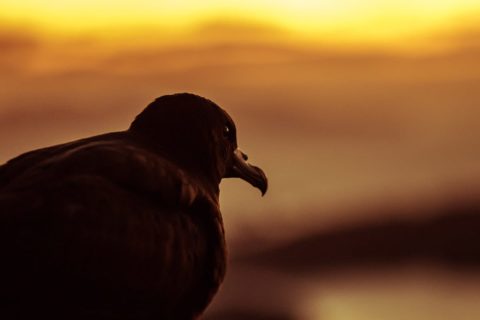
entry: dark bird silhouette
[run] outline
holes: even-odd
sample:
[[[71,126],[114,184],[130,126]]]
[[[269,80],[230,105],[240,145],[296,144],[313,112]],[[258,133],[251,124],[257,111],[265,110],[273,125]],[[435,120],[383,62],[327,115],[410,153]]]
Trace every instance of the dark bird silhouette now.
[[[246,162],[247,158],[237,147],[235,124],[227,113],[210,100],[191,94],[184,93],[159,97],[144,109],[126,131],[105,134],[29,152],[10,160],[0,168],[0,319],[7,319],[191,319],[198,318],[214,296],[225,274],[225,245],[223,225],[218,203],[221,178],[234,177],[242,178],[265,193],[267,189],[267,179],[262,170]]]

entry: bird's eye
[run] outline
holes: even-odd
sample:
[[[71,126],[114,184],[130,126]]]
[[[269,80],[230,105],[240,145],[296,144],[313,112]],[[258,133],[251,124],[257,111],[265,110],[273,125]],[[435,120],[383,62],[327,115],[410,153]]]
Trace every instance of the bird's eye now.
[[[231,133],[231,131],[232,131],[228,125],[225,125],[224,130],[224,136],[226,137],[230,137]]]

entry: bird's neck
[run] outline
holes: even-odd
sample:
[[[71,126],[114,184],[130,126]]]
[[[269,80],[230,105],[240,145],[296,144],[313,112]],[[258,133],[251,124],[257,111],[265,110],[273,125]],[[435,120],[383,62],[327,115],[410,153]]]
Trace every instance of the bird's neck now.
[[[153,139],[147,135],[140,133],[130,131],[133,135],[134,139],[142,144],[147,148],[176,165],[190,176],[190,177],[199,187],[208,192],[210,196],[218,202],[219,194],[219,186],[222,176],[217,163],[217,159],[210,154],[214,153],[210,150],[197,149],[191,150],[187,150],[170,141],[166,142],[158,139]]]

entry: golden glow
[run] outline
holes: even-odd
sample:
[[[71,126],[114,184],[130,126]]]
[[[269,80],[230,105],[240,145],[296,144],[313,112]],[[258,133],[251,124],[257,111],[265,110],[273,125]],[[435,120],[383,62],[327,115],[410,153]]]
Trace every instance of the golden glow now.
[[[144,0],[134,1],[94,0],[51,0],[47,1],[33,0],[3,0],[0,4],[0,19],[7,23],[18,25],[25,24],[45,33],[65,35],[88,33],[96,33],[97,35],[150,30],[166,33],[188,32],[207,21],[218,19],[227,20],[232,19],[248,23],[252,22],[273,25],[305,39],[334,43],[372,43],[393,42],[431,33],[437,30],[460,26],[466,23],[464,17],[469,15],[474,16],[475,11],[480,10],[480,3],[476,0],[374,0],[282,1],[259,0],[227,1],[206,0],[202,1],[162,1]]]

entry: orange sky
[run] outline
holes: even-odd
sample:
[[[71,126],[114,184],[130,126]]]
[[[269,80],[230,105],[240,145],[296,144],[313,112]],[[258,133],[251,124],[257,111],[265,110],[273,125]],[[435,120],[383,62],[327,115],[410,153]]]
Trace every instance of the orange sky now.
[[[147,32],[150,37],[156,39],[174,39],[180,37],[193,37],[192,31],[206,24],[211,27],[212,21],[225,25],[240,22],[244,25],[252,25],[263,30],[281,30],[284,39],[342,45],[375,45],[406,46],[425,45],[425,39],[434,37],[438,33],[451,32],[455,29],[465,29],[476,27],[476,14],[480,9],[480,2],[473,0],[394,0],[390,1],[372,0],[361,1],[347,0],[311,1],[287,1],[247,0],[239,2],[231,2],[208,0],[200,2],[196,1],[161,1],[143,0],[132,2],[81,0],[64,1],[56,0],[49,1],[27,0],[22,1],[4,0],[0,3],[0,20],[5,24],[32,30],[51,36],[93,35],[100,37],[118,39]]]
[[[384,193],[400,199],[413,193],[421,195],[450,185],[449,179],[461,180],[480,175],[477,162],[480,156],[477,140],[480,93],[478,89],[480,24],[471,18],[480,6],[472,1],[362,1],[344,0],[316,2],[257,1],[192,3],[167,1],[137,1],[134,8],[126,2],[100,1],[22,1],[2,0],[0,6],[0,70],[0,141],[9,141],[0,150],[0,162],[27,150],[126,127],[141,107],[157,96],[166,93],[188,91],[206,96],[231,111],[241,130],[241,145],[259,165],[266,164],[273,186],[267,202],[258,201],[258,195],[252,192],[250,200],[256,204],[250,212],[230,216],[257,224],[262,212],[285,212],[275,220],[291,226],[301,211],[307,215],[322,211],[321,221],[336,220],[337,210],[319,210],[374,199]],[[238,192],[249,192],[247,187],[239,183],[234,192],[222,194],[227,212],[234,212],[242,206],[245,197],[238,197]],[[424,48],[446,48],[449,40],[457,45],[456,49],[431,53]],[[325,44],[355,46],[356,51],[329,49]],[[417,56],[396,54],[399,48],[411,50]],[[373,50],[367,45],[387,46],[391,51]],[[142,29],[149,24],[156,32]],[[292,192],[292,183],[299,187]]]

